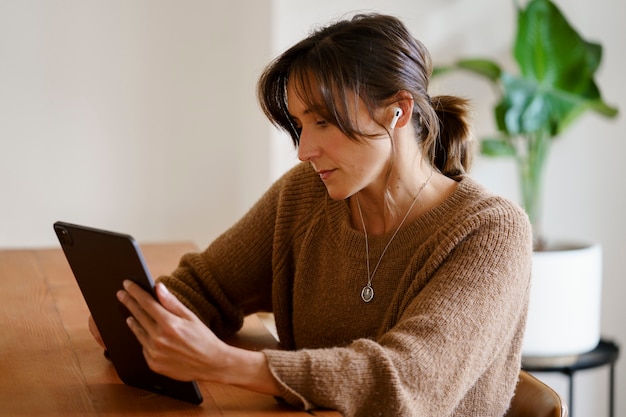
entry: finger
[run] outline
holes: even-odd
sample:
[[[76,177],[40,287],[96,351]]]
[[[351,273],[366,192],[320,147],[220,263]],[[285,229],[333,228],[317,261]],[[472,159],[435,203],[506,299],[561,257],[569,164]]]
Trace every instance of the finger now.
[[[139,300],[136,298],[129,292],[125,290],[121,290],[117,292],[117,299],[128,309],[130,313],[139,323],[143,328],[149,331],[155,328],[156,324],[155,320],[141,303],[146,301],[144,300]],[[153,299],[152,301],[156,303]]]
[[[126,320],[128,326],[140,343],[145,348],[149,343],[149,336],[145,330],[141,325],[138,320],[136,320],[133,316],[129,316]]]
[[[140,286],[134,282],[130,280],[124,280],[122,284],[125,291],[127,292],[136,300],[142,305],[147,305],[151,302],[155,302],[154,297],[146,291]]]
[[[163,283],[157,283],[156,287],[156,291],[158,299],[163,307],[171,313],[181,318],[189,320],[194,318],[195,316],[178,298],[171,293]]]
[[[149,293],[135,283],[129,280],[125,280],[123,283],[124,288],[128,293],[152,320],[158,322],[168,318],[168,313],[158,301]]]

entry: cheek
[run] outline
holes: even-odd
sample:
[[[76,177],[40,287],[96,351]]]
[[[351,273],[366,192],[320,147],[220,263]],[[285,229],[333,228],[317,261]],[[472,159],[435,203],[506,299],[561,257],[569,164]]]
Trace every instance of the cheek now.
[[[362,148],[360,153],[356,153],[358,161],[363,166],[363,170],[379,170],[387,166],[391,159],[391,147],[388,141],[376,140],[367,145],[360,147]]]
[[[359,149],[355,149],[351,154],[350,165],[350,170],[353,177],[353,181],[352,185],[358,188],[363,188],[378,181],[386,176],[390,160],[390,148],[383,146],[365,146],[361,145]]]
[[[324,143],[325,150],[328,156],[346,167],[349,167],[352,172],[361,174],[365,174],[369,173],[373,170],[378,170],[386,166],[390,160],[391,154],[391,144],[389,139],[365,139],[366,142],[358,142],[346,136],[338,130],[325,137]]]

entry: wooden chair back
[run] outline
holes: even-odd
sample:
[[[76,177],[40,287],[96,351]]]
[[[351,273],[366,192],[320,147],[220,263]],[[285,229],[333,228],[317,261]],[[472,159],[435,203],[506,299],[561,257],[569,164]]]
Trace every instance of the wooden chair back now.
[[[516,390],[509,409],[504,417],[567,417],[568,413],[567,405],[562,399],[560,395],[549,386],[529,373],[521,370]]]

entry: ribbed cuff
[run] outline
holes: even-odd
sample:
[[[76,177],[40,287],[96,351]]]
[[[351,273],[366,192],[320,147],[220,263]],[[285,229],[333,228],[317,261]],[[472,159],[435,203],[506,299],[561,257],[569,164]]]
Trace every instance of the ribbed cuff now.
[[[273,350],[264,350],[263,352],[267,359],[270,371],[278,383],[281,391],[281,398],[289,405],[305,410],[309,410],[315,408],[315,405],[313,404],[287,384],[284,377],[288,375],[293,375],[295,369],[297,369],[297,363],[291,364],[285,352]]]

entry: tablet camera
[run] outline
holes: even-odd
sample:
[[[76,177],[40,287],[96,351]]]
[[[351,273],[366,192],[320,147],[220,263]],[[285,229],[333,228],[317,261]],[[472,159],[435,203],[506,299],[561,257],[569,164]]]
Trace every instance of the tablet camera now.
[[[56,230],[59,240],[62,245],[72,246],[73,242],[68,230],[62,227],[58,227],[54,230]]]

